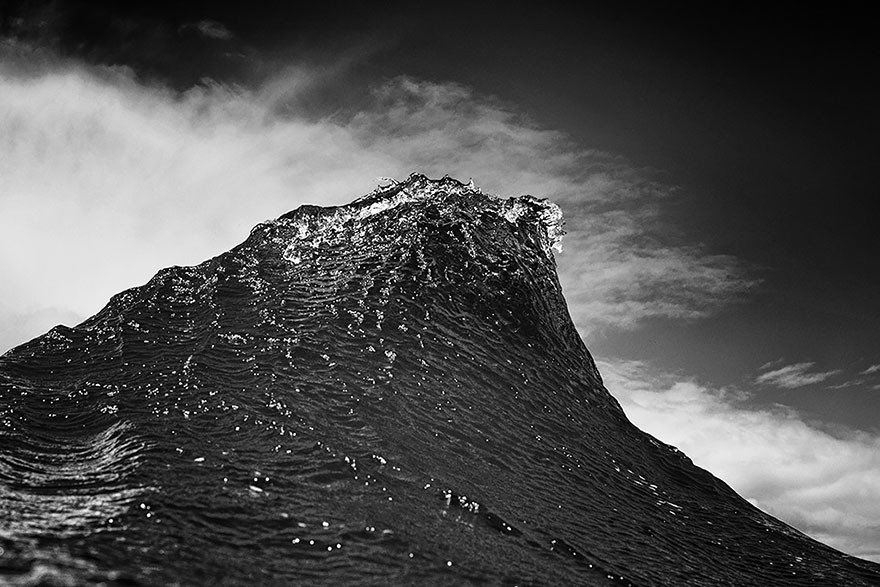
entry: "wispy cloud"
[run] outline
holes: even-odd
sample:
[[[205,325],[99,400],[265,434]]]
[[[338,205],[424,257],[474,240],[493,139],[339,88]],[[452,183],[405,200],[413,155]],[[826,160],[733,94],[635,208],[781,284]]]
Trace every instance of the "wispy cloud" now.
[[[734,257],[709,254],[698,246],[676,245],[665,242],[663,234],[669,227],[662,222],[662,202],[673,197],[673,188],[651,180],[652,171],[633,168],[610,154],[580,149],[561,133],[538,128],[504,105],[476,95],[466,87],[401,79],[378,90],[379,108],[356,116],[353,123],[360,136],[381,143],[401,160],[415,155],[430,167],[443,166],[465,170],[492,190],[502,193],[531,193],[555,199],[566,211],[565,251],[559,259],[560,278],[576,324],[585,337],[602,328],[631,328],[647,317],[698,318],[741,298],[758,284]]]
[[[346,82],[344,68],[291,67],[254,89],[217,85],[199,86],[182,93],[142,83],[126,68],[98,68],[46,58],[35,66],[33,55],[21,50],[0,62],[0,170],[0,297],[7,305],[0,329],[6,332],[5,344],[37,335],[54,324],[20,316],[90,315],[117,291],[142,283],[162,266],[197,263],[240,242],[254,224],[303,204],[341,204],[374,188],[377,176],[404,177],[415,170],[437,177],[448,174],[464,179],[473,178],[484,190],[503,195],[529,193],[559,201],[567,215],[566,251],[558,258],[561,279],[578,327],[585,336],[603,327],[631,327],[650,316],[699,317],[751,287],[735,259],[663,241],[661,204],[673,191],[650,180],[650,174],[612,156],[581,148],[560,132],[539,127],[513,107],[461,85],[398,77],[367,91]],[[357,109],[320,116],[297,107],[315,89],[326,91],[329,78],[337,91],[364,92]]]
[[[880,364],[876,364],[870,366],[860,373],[862,375],[871,375],[880,372]]]
[[[836,370],[815,372],[810,370],[814,367],[814,362],[804,362],[787,365],[767,371],[759,375],[756,379],[756,383],[771,385],[786,389],[794,389],[823,382],[841,372],[840,370]],[[767,368],[770,364],[766,364],[762,369]]]
[[[654,317],[689,319],[704,317],[722,306],[743,298],[758,283],[745,276],[736,259],[722,255],[711,255],[697,247],[671,246],[645,239],[645,225],[655,219],[657,212],[651,205],[627,209],[572,218],[573,229],[565,244],[577,253],[567,266],[561,266],[562,278],[574,321],[585,334],[604,327],[632,328],[645,318]]]
[[[808,424],[793,411],[748,409],[742,403],[743,391],[733,389],[713,389],[693,379],[659,371],[644,363],[628,361],[598,361],[606,386],[618,399],[632,422],[659,439],[684,451],[697,464],[724,480],[743,496],[762,509],[821,541],[845,552],[880,562],[880,532],[876,523],[880,518],[880,437],[838,428],[833,434]]]
[[[218,21],[210,20],[203,20],[188,26],[193,28],[206,37],[219,40],[230,40],[235,38],[235,35],[224,25]]]

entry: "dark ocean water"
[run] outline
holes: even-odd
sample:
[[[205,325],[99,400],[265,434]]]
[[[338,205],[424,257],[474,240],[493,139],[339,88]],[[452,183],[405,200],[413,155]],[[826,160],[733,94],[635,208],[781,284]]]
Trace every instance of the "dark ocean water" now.
[[[197,266],[164,269],[146,285],[119,294],[98,314],[72,329],[62,326],[0,357],[0,584],[11,585],[761,585],[880,585],[880,567],[833,551],[758,510],[681,453],[633,427],[606,389],[568,314],[550,250],[562,233],[558,208],[530,197],[500,200],[451,179],[435,181],[417,175],[340,208],[303,207],[256,228],[241,246]]]

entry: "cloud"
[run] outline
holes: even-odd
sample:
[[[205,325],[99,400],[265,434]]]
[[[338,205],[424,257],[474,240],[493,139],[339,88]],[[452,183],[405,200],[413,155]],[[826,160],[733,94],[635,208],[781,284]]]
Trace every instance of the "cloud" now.
[[[755,410],[743,406],[744,391],[728,388],[712,389],[691,378],[655,370],[646,363],[630,361],[597,361],[607,389],[618,399],[632,422],[657,438],[682,450],[698,465],[718,476],[755,505],[817,539],[847,553],[880,562],[880,437],[842,428],[829,433],[807,423],[795,412],[783,409]]]
[[[559,201],[567,216],[566,252],[559,257],[560,276],[578,326],[586,337],[598,327],[631,327],[649,316],[699,317],[751,287],[735,259],[663,241],[661,202],[673,192],[617,158],[577,146],[564,133],[539,127],[511,106],[455,83],[437,83],[400,76],[368,89],[348,82],[345,67],[291,66],[255,89],[206,84],[180,92],[142,82],[128,69],[87,66],[6,43],[0,67],[0,161],[0,297],[7,306],[0,319],[5,344],[41,334],[58,315],[85,317],[97,311],[114,292],[143,283],[161,267],[197,263],[240,242],[255,224],[306,203],[329,205],[342,204],[374,188],[377,176],[407,177],[411,171],[473,179],[486,191],[503,195],[529,193]],[[355,108],[307,115],[298,105],[329,91],[358,94]],[[45,317],[46,321],[21,319],[24,315]]]
[[[681,319],[693,319],[706,316],[723,306],[742,298],[756,286],[757,282],[747,277],[735,258],[723,255],[711,255],[697,247],[667,245],[647,239],[645,225],[654,220],[658,213],[651,205],[595,214],[588,213],[570,219],[570,234],[564,244],[577,253],[568,266],[561,267],[562,279],[574,320],[582,332],[590,333],[601,328],[632,328],[645,318],[658,317]]]
[[[880,364],[876,364],[870,366],[860,373],[862,375],[871,375],[880,372]]]
[[[235,35],[225,26],[221,23],[213,20],[203,20],[188,26],[193,28],[206,37],[219,40],[231,40],[235,38]]]
[[[821,372],[808,372],[815,364],[811,362],[804,362],[788,365],[775,369],[763,373],[756,378],[756,383],[771,385],[785,389],[794,389],[822,382],[841,372],[836,370]],[[765,364],[762,369],[766,368],[772,364]]]

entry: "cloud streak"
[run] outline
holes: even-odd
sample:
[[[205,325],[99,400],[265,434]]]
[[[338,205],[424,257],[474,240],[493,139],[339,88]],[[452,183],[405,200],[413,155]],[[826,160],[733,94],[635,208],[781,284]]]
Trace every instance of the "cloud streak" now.
[[[254,224],[303,204],[341,204],[374,188],[377,176],[407,177],[412,171],[474,179],[485,191],[502,195],[530,193],[560,202],[567,216],[566,252],[559,257],[560,276],[576,323],[585,337],[602,328],[631,328],[647,317],[698,318],[751,288],[735,259],[663,241],[661,204],[672,192],[613,156],[581,148],[560,132],[539,127],[513,107],[461,85],[400,77],[368,89],[348,84],[342,68],[291,67],[255,89],[203,84],[181,93],[140,82],[125,68],[91,67],[50,58],[7,44],[0,70],[0,176],[0,300],[0,345],[4,348],[46,331],[58,315],[85,317],[97,311],[114,292],[143,283],[162,266],[197,263],[240,242]],[[314,91],[362,92],[355,108],[320,115],[297,108]]]
[[[756,383],[770,385],[785,389],[794,389],[820,383],[840,373],[840,370],[835,370],[820,372],[809,372],[814,366],[814,362],[802,362],[788,365],[767,371],[759,375],[756,379]],[[769,365],[764,366],[766,369]]]
[[[743,391],[730,388],[712,389],[693,379],[658,371],[646,363],[629,361],[597,361],[606,386],[617,397],[632,422],[659,439],[680,448],[697,464],[723,479],[753,504],[823,542],[850,554],[880,562],[880,438],[866,433],[839,429],[832,434],[805,423],[796,412],[781,409],[755,410],[742,406]]]
[[[589,333],[602,328],[632,328],[645,318],[660,317],[678,319],[693,319],[707,316],[721,307],[742,298],[757,285],[756,281],[744,277],[736,260],[730,256],[708,254],[697,247],[671,246],[646,238],[646,226],[656,220],[657,211],[650,204],[625,211],[612,211],[596,214],[587,213],[572,219],[573,228],[566,244],[578,253],[570,265],[562,268],[562,278],[575,322],[583,332]]]
[[[235,39],[235,35],[225,26],[221,23],[213,20],[202,20],[190,26],[196,29],[201,34],[206,37],[222,41]]]

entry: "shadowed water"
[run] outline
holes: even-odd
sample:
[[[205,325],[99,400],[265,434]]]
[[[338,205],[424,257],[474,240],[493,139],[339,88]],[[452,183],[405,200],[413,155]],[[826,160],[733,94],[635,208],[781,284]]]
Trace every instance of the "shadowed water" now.
[[[336,585],[341,584],[636,585],[879,585],[879,567],[823,546],[751,506],[686,456],[633,427],[606,389],[569,316],[556,276],[552,250],[561,236],[561,215],[554,205],[528,197],[501,200],[451,179],[433,180],[415,175],[340,208],[303,207],[255,228],[243,244],[198,266],[164,269],[146,285],[116,295],[101,312],[74,328],[60,327],[0,357],[0,585]]]

